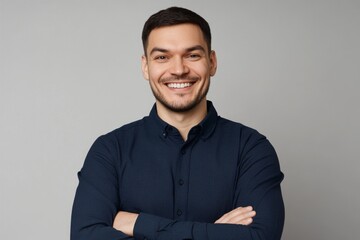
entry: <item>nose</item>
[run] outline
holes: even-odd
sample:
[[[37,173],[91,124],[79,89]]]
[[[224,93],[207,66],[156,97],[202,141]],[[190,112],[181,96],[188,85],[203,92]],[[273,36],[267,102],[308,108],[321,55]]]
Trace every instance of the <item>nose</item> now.
[[[184,59],[180,57],[176,57],[172,59],[171,73],[172,75],[181,76],[188,73],[189,72],[189,68],[188,67],[184,61]]]

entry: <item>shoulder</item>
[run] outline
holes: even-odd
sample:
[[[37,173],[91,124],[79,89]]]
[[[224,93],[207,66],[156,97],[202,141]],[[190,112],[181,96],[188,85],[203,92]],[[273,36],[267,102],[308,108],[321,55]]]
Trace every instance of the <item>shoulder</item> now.
[[[222,118],[219,118],[219,125],[222,125],[232,130],[233,137],[237,147],[238,147],[238,154],[239,166],[244,167],[241,169],[249,169],[252,165],[252,169],[255,169],[261,171],[265,168],[271,169],[271,174],[277,174],[278,179],[282,179],[283,175],[281,172],[278,157],[276,151],[273,146],[267,138],[267,137],[260,133],[255,129],[247,126],[243,124],[226,119]]]
[[[227,136],[231,136],[235,141],[238,144],[240,152],[245,153],[253,152],[254,151],[258,153],[270,153],[275,154],[275,150],[270,142],[267,137],[254,128],[248,126],[241,123],[230,120],[225,118],[219,117],[217,125],[218,130],[226,133]]]
[[[255,129],[239,122],[233,121],[219,116],[218,119],[217,128],[218,126],[219,130],[223,131],[225,130],[233,132],[239,135],[239,137],[248,138],[266,138],[265,136],[260,133]]]
[[[142,118],[144,119],[137,120],[133,122],[125,124],[122,126],[104,134],[99,136],[96,140],[95,139],[94,145],[98,146],[109,147],[114,147],[118,146],[123,142],[129,140],[134,137],[135,133],[141,128],[144,127],[145,122],[147,117]]]
[[[105,136],[109,136],[109,137],[113,136],[118,137],[122,135],[126,135],[131,134],[135,131],[139,130],[138,129],[143,127],[146,121],[147,117],[142,118],[144,119],[137,120],[130,123],[128,123],[104,135]]]

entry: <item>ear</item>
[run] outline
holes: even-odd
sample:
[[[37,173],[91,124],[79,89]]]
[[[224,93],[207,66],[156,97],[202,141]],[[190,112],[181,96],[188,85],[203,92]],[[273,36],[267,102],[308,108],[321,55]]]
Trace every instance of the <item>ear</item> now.
[[[213,49],[210,54],[210,76],[214,76],[216,72],[217,68],[217,60],[216,53]]]
[[[143,77],[147,80],[149,80],[148,63],[147,58],[145,55],[143,55],[141,60],[142,64],[142,69]]]

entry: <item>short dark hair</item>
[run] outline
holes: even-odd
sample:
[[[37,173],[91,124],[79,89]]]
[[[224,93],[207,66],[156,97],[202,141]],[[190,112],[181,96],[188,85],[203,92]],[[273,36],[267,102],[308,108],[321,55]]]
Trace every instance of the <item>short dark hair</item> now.
[[[148,38],[152,30],[162,27],[176,25],[180,24],[187,23],[193,24],[199,26],[203,34],[205,40],[207,44],[208,50],[210,53],[211,49],[211,32],[210,27],[207,21],[202,17],[196,13],[190,10],[184,8],[178,7],[171,7],[160,11],[154,14],[145,22],[142,33],[142,40],[145,56],[148,43]]]

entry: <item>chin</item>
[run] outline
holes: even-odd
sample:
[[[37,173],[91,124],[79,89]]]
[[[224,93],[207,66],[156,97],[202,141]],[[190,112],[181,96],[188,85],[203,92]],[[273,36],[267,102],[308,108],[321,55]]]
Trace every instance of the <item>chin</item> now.
[[[188,112],[194,109],[199,106],[203,99],[189,101],[185,103],[179,103],[175,102],[171,103],[163,101],[162,101],[158,99],[161,104],[167,109],[171,111],[181,113]]]

